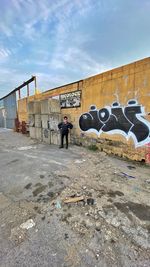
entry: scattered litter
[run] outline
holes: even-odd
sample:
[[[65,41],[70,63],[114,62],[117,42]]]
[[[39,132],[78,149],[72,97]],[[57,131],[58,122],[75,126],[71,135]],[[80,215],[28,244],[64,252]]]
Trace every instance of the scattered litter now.
[[[69,236],[66,232],[65,234],[65,239],[68,239],[69,237]]]
[[[78,202],[84,200],[84,197],[83,196],[79,196],[77,197],[71,197],[64,200],[64,203],[73,203]]]
[[[56,207],[57,209],[61,209],[61,206],[60,201],[57,200],[56,205]]]
[[[27,230],[33,227],[34,225],[35,227],[35,222],[31,219],[27,220],[24,224],[23,222],[20,226],[20,228],[24,229],[28,229]]]
[[[41,219],[41,220],[45,220],[45,216],[44,215]]]
[[[135,179],[136,177],[129,175],[123,172],[121,172],[122,175],[130,179],[133,179],[131,178]]]
[[[83,186],[83,190],[86,190],[88,188],[85,186]]]
[[[86,161],[85,159],[81,160],[75,160],[75,163],[78,164],[82,163]]]
[[[44,175],[40,175],[40,177],[42,180],[45,176]]]
[[[148,179],[144,181],[147,183],[150,184],[150,179]]]
[[[94,205],[95,202],[93,198],[88,198],[87,200],[87,204],[90,205]]]

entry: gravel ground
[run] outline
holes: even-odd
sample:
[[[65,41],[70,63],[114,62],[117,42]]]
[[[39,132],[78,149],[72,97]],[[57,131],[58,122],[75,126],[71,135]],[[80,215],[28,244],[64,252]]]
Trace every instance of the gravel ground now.
[[[32,266],[39,266],[88,267],[106,267],[130,267],[149,267],[150,255],[150,168],[143,165],[109,156],[102,152],[93,152],[81,147],[74,146],[70,146],[68,150],[64,149],[59,149],[55,146],[38,143],[28,137],[4,129],[0,129],[0,210],[1,214],[0,219],[0,266],[5,267]],[[70,203],[65,203],[64,200],[69,197],[72,201],[76,197],[82,197],[81,201]]]

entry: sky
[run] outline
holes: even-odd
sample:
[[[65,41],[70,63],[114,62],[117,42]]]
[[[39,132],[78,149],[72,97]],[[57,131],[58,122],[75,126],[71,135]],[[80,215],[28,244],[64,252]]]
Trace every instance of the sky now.
[[[150,56],[150,0],[0,0],[0,97],[5,95],[28,79],[33,75],[37,75],[37,81],[38,89],[42,91],[85,78],[146,57]]]

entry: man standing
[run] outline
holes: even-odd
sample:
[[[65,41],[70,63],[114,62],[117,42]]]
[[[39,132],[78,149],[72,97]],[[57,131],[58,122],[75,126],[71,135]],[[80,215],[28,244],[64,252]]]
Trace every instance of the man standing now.
[[[73,125],[72,124],[68,122],[68,120],[67,116],[65,116],[63,122],[62,122],[58,124],[58,128],[60,129],[61,139],[61,143],[60,148],[63,148],[64,136],[66,139],[66,149],[68,149],[68,137],[69,129],[72,129],[73,127]]]

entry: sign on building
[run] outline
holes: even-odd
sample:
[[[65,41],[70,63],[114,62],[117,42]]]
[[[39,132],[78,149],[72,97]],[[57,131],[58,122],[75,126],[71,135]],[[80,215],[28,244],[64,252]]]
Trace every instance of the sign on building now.
[[[70,92],[71,93],[61,94],[60,97],[60,104],[61,108],[67,108],[80,107],[81,105],[81,92],[79,89],[78,91]]]

